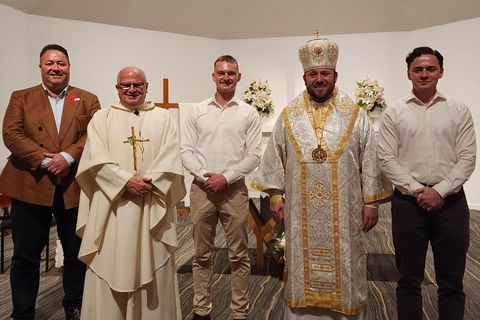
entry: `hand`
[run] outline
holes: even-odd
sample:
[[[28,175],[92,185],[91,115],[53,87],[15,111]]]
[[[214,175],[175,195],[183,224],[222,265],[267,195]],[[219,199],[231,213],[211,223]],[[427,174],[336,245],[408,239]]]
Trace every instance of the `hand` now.
[[[51,159],[44,167],[45,170],[49,173],[56,176],[62,177],[66,176],[69,172],[69,168],[67,160],[59,153],[44,153],[44,156]]]
[[[151,178],[142,177],[136,176],[131,177],[126,184],[126,187],[124,192],[123,197],[128,199],[132,199],[141,197],[152,191],[153,186]]]
[[[270,209],[272,213],[274,219],[277,224],[283,219],[283,216],[284,202],[276,202],[274,203],[270,203]]]
[[[428,187],[421,189],[421,192],[419,192],[417,198],[417,202],[421,208],[427,211],[434,211],[439,209],[443,206],[444,202],[444,200],[438,193],[435,189]]]
[[[215,193],[220,192],[227,188],[228,186],[228,182],[227,182],[225,177],[221,174],[219,174],[207,172],[203,176],[207,178],[208,178],[204,185],[208,192]]]
[[[362,230],[363,232],[367,232],[370,230],[377,224],[378,220],[378,208],[363,206],[362,211],[362,219],[363,223],[362,224]]]

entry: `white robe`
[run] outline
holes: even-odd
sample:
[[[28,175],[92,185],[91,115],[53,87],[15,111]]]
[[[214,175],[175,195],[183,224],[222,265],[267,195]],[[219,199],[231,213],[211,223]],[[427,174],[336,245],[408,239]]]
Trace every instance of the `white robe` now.
[[[92,119],[88,128],[88,137],[78,169],[77,180],[82,189],[77,226],[77,234],[82,237],[79,259],[86,263],[90,272],[108,285],[113,293],[123,293],[135,298],[135,292],[143,289],[155,282],[156,274],[164,269],[169,270],[170,284],[176,288],[165,288],[165,292],[173,292],[177,295],[157,305],[159,320],[165,310],[181,319],[175,268],[170,268],[177,245],[175,204],[185,196],[179,147],[179,140],[176,124],[166,110],[149,105],[142,105],[140,113],[136,115],[120,104],[98,111]],[[135,175],[151,178],[154,187],[152,192],[143,197],[130,200],[122,197],[127,181]],[[82,318],[89,319],[97,318],[103,306],[95,303],[95,299],[88,299],[82,307]],[[134,170],[133,150],[131,142],[133,129],[137,140],[137,171]],[[126,310],[127,306],[118,305],[121,310]],[[95,289],[86,286],[84,292]],[[129,300],[135,305],[135,300]],[[131,319],[137,319],[138,314]]]

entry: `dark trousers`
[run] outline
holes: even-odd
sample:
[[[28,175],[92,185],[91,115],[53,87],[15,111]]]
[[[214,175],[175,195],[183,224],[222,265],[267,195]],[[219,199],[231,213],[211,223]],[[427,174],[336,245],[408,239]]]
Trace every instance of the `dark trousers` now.
[[[426,254],[429,241],[432,248],[434,259],[435,275],[438,288],[438,298],[439,320],[445,320],[464,319],[465,295],[463,289],[463,279],[466,261],[466,255],[469,245],[469,210],[463,190],[454,195],[446,197],[444,205],[438,211],[428,212],[422,209],[413,197],[403,195],[396,189],[392,199],[392,230],[395,249],[396,264],[400,274],[396,289],[398,320],[422,320],[422,305],[421,284],[423,280]]]
[[[12,293],[13,310],[11,316],[15,319],[34,319],[36,299],[39,287],[40,261],[40,256],[49,238],[52,213],[56,218],[58,235],[61,241],[64,253],[63,285],[64,291],[64,297],[62,303],[65,308],[81,307],[85,270],[85,265],[77,259],[81,240],[75,233],[78,208],[65,209],[61,187],[56,187],[53,207],[36,205],[13,199],[11,209],[12,235],[14,247],[10,277]]]

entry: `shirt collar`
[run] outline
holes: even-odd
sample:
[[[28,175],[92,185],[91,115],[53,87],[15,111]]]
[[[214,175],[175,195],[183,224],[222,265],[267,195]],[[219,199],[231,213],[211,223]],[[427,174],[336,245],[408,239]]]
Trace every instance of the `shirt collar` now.
[[[225,106],[226,107],[228,107],[236,105],[240,105],[241,100],[238,98],[234,96]],[[215,97],[213,97],[209,99],[208,104],[213,106],[220,107],[220,105],[216,102]]]
[[[67,93],[68,85],[63,89],[61,93],[57,96],[54,94],[42,83],[42,88],[43,86],[44,91],[47,95],[48,96],[54,99],[63,99]]]
[[[407,94],[406,101],[408,103],[414,103],[418,105],[429,107],[440,101],[446,101],[447,99],[447,97],[438,91],[437,90],[432,100],[428,103],[424,103],[414,95],[413,91],[412,90],[409,94],[408,96]]]

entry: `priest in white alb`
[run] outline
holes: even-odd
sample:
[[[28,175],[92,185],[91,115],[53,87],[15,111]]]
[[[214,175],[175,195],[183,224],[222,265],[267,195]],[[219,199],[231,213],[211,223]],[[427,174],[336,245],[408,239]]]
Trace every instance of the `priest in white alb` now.
[[[185,196],[177,126],[167,111],[145,101],[148,85],[144,71],[134,67],[126,67],[119,72],[116,86],[120,102],[98,111],[88,126],[88,137],[76,178],[82,189],[76,233],[83,238],[78,258],[87,264],[87,270],[81,315],[81,319],[181,319],[180,303],[174,254],[177,247],[176,222],[176,204]]]
[[[374,227],[378,220],[378,204],[391,195],[391,187],[381,178],[376,156],[376,138],[366,113],[335,85],[337,78],[336,65],[339,47],[333,42],[323,38],[309,41],[298,50],[304,73],[303,78],[307,88],[285,108],[276,123],[262,159],[261,164],[253,179],[253,187],[270,194],[270,207],[275,219],[285,218],[286,249],[285,254],[288,274],[284,290],[285,306],[284,319],[336,319],[341,320],[366,319],[367,281],[366,258],[364,233]]]

